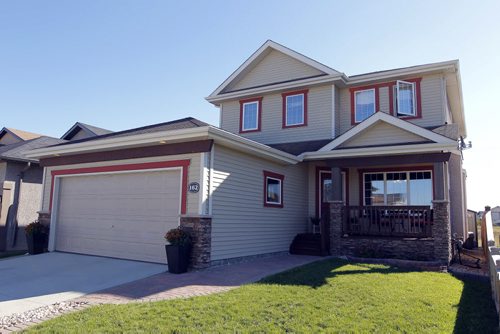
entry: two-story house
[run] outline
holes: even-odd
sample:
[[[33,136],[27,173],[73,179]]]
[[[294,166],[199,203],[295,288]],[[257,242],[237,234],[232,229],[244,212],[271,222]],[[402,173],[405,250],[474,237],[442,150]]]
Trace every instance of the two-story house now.
[[[220,123],[217,127],[189,118],[99,136],[32,151],[29,156],[39,158],[45,169],[44,192],[41,217],[51,225],[50,250],[81,253],[165,263],[163,236],[168,229],[179,226],[190,231],[194,238],[193,264],[196,268],[247,257],[292,251],[298,253],[393,257],[449,263],[451,251],[451,234],[466,235],[465,183],[459,144],[466,135],[458,60],[376,72],[350,77],[272,41],[267,41],[206,99],[220,109]]]

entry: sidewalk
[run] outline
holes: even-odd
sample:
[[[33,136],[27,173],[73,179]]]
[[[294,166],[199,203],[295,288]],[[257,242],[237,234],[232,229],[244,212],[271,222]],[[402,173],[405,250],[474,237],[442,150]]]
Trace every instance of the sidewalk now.
[[[260,258],[242,263],[213,267],[203,270],[176,275],[167,272],[154,275],[149,277],[80,297],[74,301],[91,304],[103,304],[107,303],[118,304],[136,301],[141,302],[154,301],[177,298],[185,298],[227,291],[236,288],[241,285],[257,281],[264,277],[325,258],[314,256],[288,255],[279,255],[270,257]]]

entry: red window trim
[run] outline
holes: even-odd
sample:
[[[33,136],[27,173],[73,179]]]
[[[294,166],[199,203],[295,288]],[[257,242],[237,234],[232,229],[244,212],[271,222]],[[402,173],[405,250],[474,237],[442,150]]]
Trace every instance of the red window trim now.
[[[363,173],[382,173],[404,171],[411,172],[416,171],[429,170],[431,171],[432,179],[433,194],[433,198],[435,198],[434,170],[434,167],[431,165],[420,166],[415,166],[393,167],[376,168],[364,169],[358,169],[359,177],[359,202],[361,206],[364,206],[364,180]]]
[[[320,215],[319,209],[321,204],[320,201],[320,172],[330,172],[331,174],[331,168],[322,166],[316,166],[315,195],[315,211],[316,217],[319,217]],[[345,174],[345,192],[346,200],[345,198],[346,206],[349,206],[349,171],[347,168],[343,168],[342,167],[341,172]]]
[[[283,93],[282,94],[282,127],[283,129],[288,128],[293,128],[307,126],[308,112],[308,89],[304,90],[294,91]],[[304,103],[303,114],[304,122],[301,124],[291,125],[287,125],[286,122],[286,110],[287,112],[286,100],[288,96],[299,95],[301,95],[301,93],[304,97]]]
[[[272,207],[283,208],[284,206],[284,190],[283,192],[284,186],[284,175],[264,170],[263,172],[264,180],[263,185],[264,189],[263,194],[264,195],[263,200],[264,207]],[[281,202],[280,204],[272,203],[268,203],[267,200],[267,178],[271,178],[280,180],[281,186]]]
[[[241,100],[239,101],[240,105],[240,114],[239,129],[239,133],[246,133],[257,132],[261,131],[262,109],[262,103],[263,97],[254,97],[256,98],[252,98]],[[257,102],[258,104],[258,114],[257,125],[257,129],[248,130],[244,130],[243,127],[243,105],[246,103],[250,103],[252,102]]]
[[[411,82],[416,84],[415,90],[416,94],[416,106],[417,116],[396,116],[393,104],[393,93],[392,88],[396,83],[396,81],[393,81],[370,85],[361,86],[355,87],[350,88],[351,119],[351,125],[356,125],[360,123],[355,121],[355,92],[365,90],[371,89],[375,89],[375,112],[380,112],[380,96],[379,89],[382,87],[387,87],[389,92],[389,113],[394,116],[403,119],[408,120],[420,118],[422,117],[421,90],[420,85],[422,79],[420,76],[419,78],[405,79],[403,81]]]
[[[49,211],[52,211],[54,191],[54,181],[56,176],[95,173],[109,172],[142,170],[164,168],[181,167],[182,169],[181,214],[185,214],[187,206],[187,195],[188,173],[188,168],[190,164],[190,160],[174,160],[172,161],[168,161],[144,163],[113,165],[95,167],[53,170],[51,173],[51,185]]]
[[[422,78],[412,78],[414,79],[401,80],[403,81],[415,83],[416,107],[416,116],[397,116],[396,112],[394,109],[394,103],[393,98],[394,100],[393,86],[395,86],[397,82],[395,81],[391,82],[388,87],[389,93],[389,98],[390,114],[396,117],[406,120],[417,119],[422,117],[421,91],[421,82]]]

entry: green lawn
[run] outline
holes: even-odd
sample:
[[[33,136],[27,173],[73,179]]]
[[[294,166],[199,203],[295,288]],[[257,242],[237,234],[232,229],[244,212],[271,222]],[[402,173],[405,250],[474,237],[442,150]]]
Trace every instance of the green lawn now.
[[[407,271],[383,265],[352,263],[336,259],[332,259],[307,265],[222,294],[187,299],[148,303],[135,303],[123,305],[107,305],[94,307],[51,320],[30,329],[31,333],[87,333],[91,332],[180,333],[234,333],[291,332],[300,333],[335,332],[394,333],[398,332],[417,333],[497,333],[497,319],[488,283],[474,280],[461,280],[444,273]]]

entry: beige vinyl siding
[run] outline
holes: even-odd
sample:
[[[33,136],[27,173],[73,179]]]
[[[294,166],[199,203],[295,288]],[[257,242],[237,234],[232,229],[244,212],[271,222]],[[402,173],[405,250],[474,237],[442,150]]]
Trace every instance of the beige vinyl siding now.
[[[443,92],[441,88],[442,82],[442,76],[438,75],[423,77],[421,83],[422,118],[410,120],[413,123],[423,127],[443,125],[445,118],[443,100],[444,99]]]
[[[201,184],[200,160],[201,154],[185,154],[181,155],[173,155],[169,156],[134,159],[120,160],[101,162],[87,163],[48,167],[46,168],[43,192],[43,202],[42,211],[49,211],[51,184],[52,180],[51,173],[54,170],[60,170],[78,168],[83,168],[105,166],[142,163],[163,161],[182,160],[189,159],[190,163],[188,175],[188,182],[197,182]],[[199,214],[199,199],[202,192],[194,193],[187,192],[187,214]]]
[[[349,88],[340,88],[339,99],[340,106],[339,113],[339,124],[340,128],[337,136],[341,135],[347,131],[352,127],[351,122],[351,110],[350,93]]]
[[[306,164],[284,166],[216,145],[214,155],[214,167],[212,201],[212,260],[216,260],[276,252],[287,251],[293,239],[297,233],[305,232],[307,227],[307,168]],[[283,208],[269,207],[264,207],[264,179],[263,174],[264,170],[270,171],[284,175]]]
[[[349,205],[353,206],[360,205],[362,204],[359,202],[360,196],[359,172],[357,168],[349,168],[349,180],[348,184],[349,190]]]
[[[390,114],[390,107],[389,92],[389,88],[387,87],[380,87],[379,90],[379,111],[386,112],[384,113]]]
[[[6,176],[7,168],[7,163],[5,162],[0,162],[0,183],[1,183],[5,180]],[[1,190],[0,188],[0,192],[1,194]]]
[[[330,84],[322,86],[310,88],[308,94],[308,107],[307,126],[289,128],[283,129],[282,124],[283,106],[281,93],[275,94],[264,95],[262,102],[262,123],[260,132],[242,133],[241,136],[263,143],[268,144],[314,140],[332,138],[332,89]],[[222,109],[222,128],[227,131],[234,133],[239,134],[240,102],[237,100],[223,103]]]
[[[443,104],[444,99],[442,85],[442,76],[438,75],[422,76],[421,89],[422,117],[408,120],[409,122],[423,127],[438,126],[443,125],[445,120],[445,107]],[[344,133],[354,126],[351,125],[351,105],[349,88],[344,88],[340,90],[340,134]],[[391,101],[389,101],[389,94],[388,87],[379,87],[379,110],[389,114]]]
[[[350,147],[369,146],[378,145],[395,144],[423,142],[429,140],[384,122],[379,122],[371,127],[360,133],[344,143],[339,147],[345,148]]]
[[[334,118],[335,116],[335,137],[339,136],[340,135],[341,125],[340,121],[341,107],[341,98],[340,94],[341,90],[337,87],[335,85],[335,102],[336,104],[335,109],[335,113]]]
[[[286,81],[319,75],[324,73],[312,67],[281,52],[273,50],[268,54],[249,71],[241,74],[239,80],[238,78],[225,89],[224,92],[243,89],[262,85]]]

